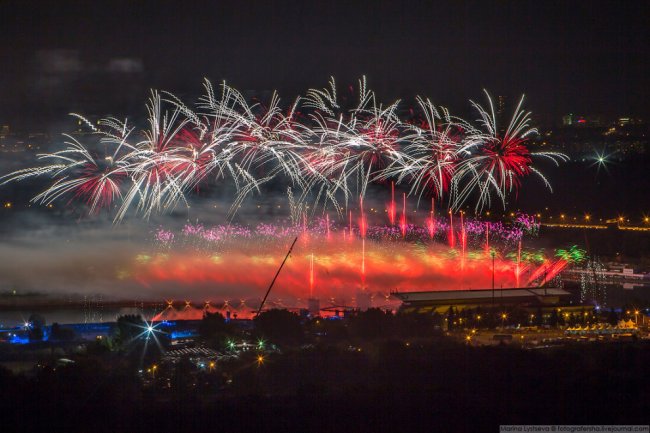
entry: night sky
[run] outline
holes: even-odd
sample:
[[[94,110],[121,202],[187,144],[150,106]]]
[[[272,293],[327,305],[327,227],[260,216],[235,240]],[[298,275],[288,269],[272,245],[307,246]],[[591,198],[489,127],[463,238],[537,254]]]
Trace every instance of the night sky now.
[[[198,2],[124,1],[15,1],[0,2],[0,122],[41,126],[64,119],[70,110],[89,114],[142,115],[149,88],[167,89],[191,101],[200,93],[203,76],[215,81],[225,79],[239,89],[278,90],[287,102],[310,87],[323,87],[333,74],[341,85],[353,84],[360,75],[367,74],[370,84],[386,102],[400,97],[410,104],[418,93],[463,114],[469,98],[481,98],[481,88],[512,97],[525,92],[538,123],[556,123],[565,112],[606,116],[648,116],[649,76],[647,71],[650,10],[645,2],[561,1],[402,2],[398,1],[334,2],[233,1]]]

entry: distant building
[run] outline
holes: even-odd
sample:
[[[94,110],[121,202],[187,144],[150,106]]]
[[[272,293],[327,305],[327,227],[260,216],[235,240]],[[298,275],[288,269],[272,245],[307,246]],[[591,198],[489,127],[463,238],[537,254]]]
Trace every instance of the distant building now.
[[[573,114],[568,114],[562,117],[562,125],[565,126],[571,126],[573,123]]]
[[[497,115],[501,116],[505,114],[507,99],[507,97],[500,94],[497,98]]]
[[[643,119],[630,117],[620,117],[619,119],[618,117],[616,124],[620,127],[630,126],[634,126],[643,125],[644,123]]]
[[[365,291],[361,291],[356,293],[356,304],[357,308],[361,311],[365,311],[370,308],[371,308],[372,304],[372,297],[370,293]]]
[[[563,303],[572,294],[560,288],[512,288],[508,289],[457,290],[434,291],[418,292],[396,292],[391,295],[402,301],[401,311],[407,312],[434,313],[432,312],[444,313],[451,307],[460,310],[479,307],[504,306],[531,308],[554,309]]]
[[[562,126],[583,127],[597,127],[602,126],[602,119],[598,116],[587,116],[577,115],[570,113],[562,117]]]
[[[316,316],[320,315],[320,300],[316,298],[309,298],[308,301],[308,310],[309,314],[315,317]]]

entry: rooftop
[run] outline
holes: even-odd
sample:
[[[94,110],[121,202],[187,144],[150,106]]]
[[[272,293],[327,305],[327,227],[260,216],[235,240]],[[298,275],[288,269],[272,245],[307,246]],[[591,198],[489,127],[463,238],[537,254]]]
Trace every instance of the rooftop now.
[[[507,289],[498,289],[460,290],[429,291],[415,292],[395,292],[391,295],[400,300],[406,304],[419,303],[430,303],[434,304],[447,303],[460,303],[483,302],[491,301],[493,297],[500,302],[533,301],[544,302],[544,298],[556,298],[562,296],[568,296],[570,293],[560,288],[511,288]]]

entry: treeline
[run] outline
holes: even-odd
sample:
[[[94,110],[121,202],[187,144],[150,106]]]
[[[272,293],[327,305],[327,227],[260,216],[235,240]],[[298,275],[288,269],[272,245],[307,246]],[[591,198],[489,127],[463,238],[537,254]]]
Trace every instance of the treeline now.
[[[642,424],[647,422],[647,403],[650,392],[650,377],[646,373],[650,352],[648,345],[607,344],[556,348],[549,351],[526,351],[511,347],[470,347],[449,340],[412,342],[390,339],[375,341],[353,350],[333,345],[323,345],[268,355],[262,364],[253,363],[251,358],[242,357],[240,368],[230,376],[231,383],[226,392],[207,394],[187,383],[188,375],[172,380],[168,398],[158,398],[156,390],[144,392],[136,375],[94,356],[54,369],[44,369],[32,378],[12,375],[0,369],[0,408],[4,427],[14,425],[22,431],[131,431],[146,430],[211,431],[219,426],[227,429],[257,428],[261,431],[288,430],[315,431],[411,431],[415,427],[429,426],[432,431],[494,431],[499,424]]]
[[[513,346],[475,347],[444,336],[433,316],[389,313],[372,309],[343,320],[307,319],[285,310],[271,310],[255,318],[253,328],[241,328],[217,314],[206,314],[199,330],[203,343],[225,354],[212,365],[202,367],[187,356],[167,367],[142,372],[145,367],[161,363],[161,351],[139,317],[129,315],[119,320],[111,344],[97,341],[72,363],[41,365],[32,376],[14,375],[0,368],[0,414],[4,431],[205,431],[253,429],[260,431],[448,431],[461,432],[496,431],[499,424],[647,424],[647,402],[650,395],[650,375],[646,375],[650,359],[650,345],[644,343],[576,344],[530,351]],[[252,349],[234,355],[233,342],[254,341]]]

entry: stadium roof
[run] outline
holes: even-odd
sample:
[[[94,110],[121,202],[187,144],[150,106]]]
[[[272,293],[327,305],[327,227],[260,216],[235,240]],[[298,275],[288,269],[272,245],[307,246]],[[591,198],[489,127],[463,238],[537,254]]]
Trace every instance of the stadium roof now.
[[[461,290],[439,291],[413,292],[393,292],[392,296],[400,300],[406,305],[442,305],[465,304],[478,304],[489,303],[493,301],[500,304],[525,303],[548,304],[558,303],[560,297],[570,295],[570,293],[560,288],[514,288],[510,289],[501,289]]]

